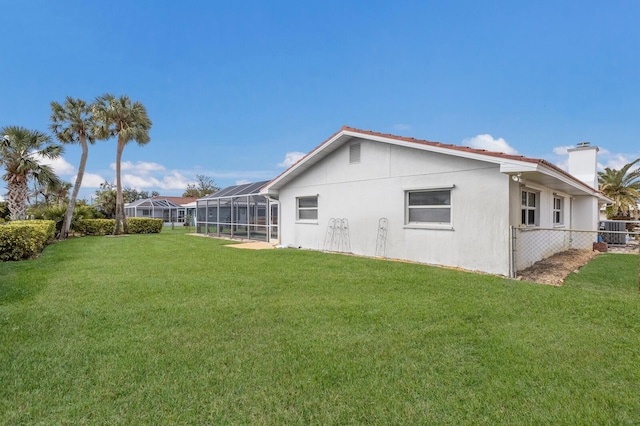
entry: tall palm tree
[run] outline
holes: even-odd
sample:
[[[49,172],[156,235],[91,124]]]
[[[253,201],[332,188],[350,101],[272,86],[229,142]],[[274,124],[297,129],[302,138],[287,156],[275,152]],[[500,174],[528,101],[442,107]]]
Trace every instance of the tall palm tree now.
[[[626,214],[630,214],[630,207],[636,209],[640,200],[640,168],[630,171],[631,168],[640,162],[640,157],[634,161],[625,165],[619,170],[609,168],[605,168],[604,172],[598,172],[599,187],[602,192],[615,201],[610,212],[614,217],[620,213]]]
[[[82,182],[85,171],[88,154],[88,144],[93,144],[96,139],[93,133],[95,126],[95,122],[92,113],[92,107],[83,100],[70,97],[66,97],[64,104],[60,104],[56,102],[51,102],[51,107],[52,113],[50,118],[51,122],[50,128],[58,140],[65,144],[80,144],[82,151],[78,171],[70,200],[66,210],[62,227],[59,237],[59,239],[66,239],[68,235],[77,198]]]
[[[2,178],[7,181],[8,195],[7,199],[11,220],[17,220],[26,218],[27,201],[29,192],[28,183],[29,179],[33,178],[42,186],[59,183],[59,179],[50,166],[41,163],[41,158],[55,159],[63,153],[63,146],[51,143],[51,138],[42,132],[29,130],[25,128],[16,126],[10,126],[3,129],[0,133],[3,137],[0,141],[0,165],[3,165],[6,171]]]
[[[150,140],[149,132],[152,123],[143,104],[137,101],[133,103],[127,95],[117,98],[109,93],[97,98],[93,109],[94,116],[97,122],[94,133],[97,138],[107,138],[111,136],[117,136],[116,168],[116,203],[114,235],[128,232],[124,208],[124,203],[121,178],[121,161],[124,148],[129,141],[135,141],[140,145],[146,145]]]

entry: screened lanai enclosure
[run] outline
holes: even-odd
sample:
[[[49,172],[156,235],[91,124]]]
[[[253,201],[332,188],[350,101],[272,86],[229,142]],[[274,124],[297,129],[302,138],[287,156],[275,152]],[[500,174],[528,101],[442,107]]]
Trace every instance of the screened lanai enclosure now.
[[[135,201],[125,205],[125,215],[128,217],[139,217],[156,218],[163,219],[164,224],[179,223],[184,223],[186,216],[186,208],[169,200],[163,199],[150,198]]]
[[[202,234],[211,236],[272,242],[278,240],[278,203],[260,195],[259,191],[268,181],[253,183],[228,187],[206,197],[197,200],[196,232]]]

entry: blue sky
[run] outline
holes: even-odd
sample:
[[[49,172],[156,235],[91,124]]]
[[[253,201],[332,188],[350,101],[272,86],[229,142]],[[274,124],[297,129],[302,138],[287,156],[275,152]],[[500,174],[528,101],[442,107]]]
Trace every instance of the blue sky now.
[[[331,1],[131,1],[3,0],[0,4],[2,20],[0,39],[0,126],[17,125],[47,131],[51,101],[62,102],[67,95],[91,100],[107,91],[143,102],[152,120],[151,142],[144,146],[128,145],[123,153],[125,186],[179,196],[198,173],[212,177],[219,186],[270,179],[280,173],[290,160],[320,144],[343,125],[428,140],[518,153],[565,164],[564,148],[585,140],[600,147],[601,166],[618,167],[640,156],[640,4],[637,0],[583,1]],[[102,180],[114,181],[115,139],[92,145],[81,196],[87,198]],[[71,145],[54,167],[62,178],[73,183],[81,148]]]

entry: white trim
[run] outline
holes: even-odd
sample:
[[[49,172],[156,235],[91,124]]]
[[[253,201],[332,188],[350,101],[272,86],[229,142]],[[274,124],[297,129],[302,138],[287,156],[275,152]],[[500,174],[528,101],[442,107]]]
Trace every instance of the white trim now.
[[[429,186],[403,187],[404,192],[405,191],[426,191],[445,190],[449,189],[450,190],[456,187],[454,183],[450,185],[445,185]]]
[[[444,187],[440,186],[438,187],[422,188],[406,190],[404,192],[404,228],[425,229],[453,229],[453,194],[452,187]],[[409,196],[411,193],[432,192],[446,192],[447,190],[449,194],[449,205],[422,205],[410,207],[409,203]],[[445,208],[449,210],[449,222],[433,222],[423,221],[413,222],[409,221],[409,217],[411,209],[421,210],[422,209],[428,210],[433,209],[445,209]]]
[[[528,183],[530,182],[526,182],[522,185],[521,189],[526,190],[528,187],[528,189],[532,189],[534,191],[543,192],[548,191],[548,188],[534,184]]]
[[[527,190],[530,188],[523,187],[520,191],[520,226],[528,228],[534,228],[540,226],[541,213],[541,192],[533,190]],[[534,217],[533,224],[527,223],[523,223],[522,217],[522,213],[525,212],[525,221],[528,222],[529,220],[529,214],[530,210],[534,212]],[[529,203],[529,194],[535,195],[535,205],[530,207]],[[522,204],[522,198],[525,193],[526,195],[526,204]]]
[[[454,231],[454,227],[451,225],[445,225],[439,226],[435,224],[429,224],[421,225],[417,223],[412,223],[408,224],[404,224],[403,229],[426,230],[435,230]]]
[[[535,161],[520,161],[516,159],[461,150],[444,146],[420,143],[420,140],[412,141],[405,141],[394,138],[369,134],[351,130],[342,130],[310,152],[298,162],[263,187],[259,194],[277,195],[280,187],[286,184],[289,180],[321,160],[344,144],[346,144],[354,138],[385,143],[393,145],[469,159],[500,165],[500,172],[510,174],[523,172],[538,173],[548,176],[587,195],[596,196],[601,201],[609,200],[597,190],[573,177],[560,172],[543,163],[530,159]]]
[[[295,223],[318,224],[319,210],[319,195],[315,195],[299,196],[295,197],[296,218]],[[305,211],[315,211],[316,215],[316,219],[300,219],[300,210]],[[315,207],[300,207],[300,199],[315,199],[316,204]]]

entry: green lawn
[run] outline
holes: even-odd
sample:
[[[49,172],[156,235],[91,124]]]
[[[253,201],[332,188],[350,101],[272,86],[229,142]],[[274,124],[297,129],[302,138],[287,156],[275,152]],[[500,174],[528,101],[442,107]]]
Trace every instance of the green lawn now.
[[[134,235],[120,238],[88,237],[50,245],[38,260],[0,263],[0,424],[497,424],[630,424],[640,422],[640,298],[637,293],[637,256],[604,254],[570,278],[561,288],[423,266],[299,250],[252,251],[231,249],[219,240],[186,236],[182,229],[154,235]]]

